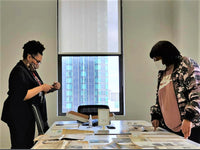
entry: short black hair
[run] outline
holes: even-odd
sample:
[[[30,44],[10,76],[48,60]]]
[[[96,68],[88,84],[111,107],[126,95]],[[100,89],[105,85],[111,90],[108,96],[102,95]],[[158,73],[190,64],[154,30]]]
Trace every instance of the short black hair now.
[[[23,54],[23,59],[26,59],[28,54],[33,55],[37,55],[38,53],[42,55],[43,55],[43,52],[45,48],[43,47],[45,46],[38,41],[32,40],[30,41],[28,41],[28,42],[24,44],[23,49],[24,49]]]
[[[150,55],[151,58],[156,57],[161,57],[163,61],[163,63],[167,65],[167,66],[172,64],[176,64],[180,59],[180,57],[181,55],[179,51],[171,42],[167,41],[160,41],[158,42],[153,46],[151,50]]]

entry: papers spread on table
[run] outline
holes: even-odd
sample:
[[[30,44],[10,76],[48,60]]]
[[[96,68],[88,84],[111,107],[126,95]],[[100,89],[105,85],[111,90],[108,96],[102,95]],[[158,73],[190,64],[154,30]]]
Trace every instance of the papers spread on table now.
[[[86,130],[72,129],[63,129],[62,134],[92,134],[95,132],[91,130]]]
[[[137,121],[133,122],[129,121],[127,122],[123,122],[119,127],[123,128],[119,130],[117,125],[114,126],[117,128],[103,134],[99,135],[94,132],[92,128],[78,128],[74,124],[52,126],[51,131],[46,135],[40,136],[35,139],[37,142],[33,149],[175,149],[173,148],[180,149],[200,149],[200,145],[196,144],[189,140],[186,140],[182,137],[169,132],[161,128],[159,128],[154,132],[152,125],[141,121]],[[112,134],[114,130],[120,134]],[[55,131],[61,131],[63,132],[53,132]],[[60,133],[56,135],[55,133]],[[65,126],[65,128],[61,127]],[[94,127],[97,128],[99,127]]]
[[[33,146],[35,147],[31,149],[87,149],[89,148],[88,143],[88,141],[68,141],[64,140],[60,141],[46,140],[42,141],[39,141],[36,146]]]

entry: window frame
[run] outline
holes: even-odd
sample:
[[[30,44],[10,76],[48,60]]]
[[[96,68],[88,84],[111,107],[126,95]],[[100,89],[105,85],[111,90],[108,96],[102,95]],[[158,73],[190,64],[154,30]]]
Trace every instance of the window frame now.
[[[124,115],[124,105],[125,101],[124,94],[124,67],[123,42],[123,35],[122,12],[122,0],[119,0],[120,7],[119,19],[120,17],[120,42],[121,54],[98,54],[100,53],[94,54],[85,54],[87,53],[81,54],[82,53],[78,54],[59,54],[59,44],[57,44],[58,70],[58,80],[61,84],[62,82],[62,57],[65,56],[118,56],[119,58],[119,112],[111,112],[114,113],[116,115]],[[59,116],[64,116],[67,114],[62,112],[62,86],[60,90],[58,90],[58,94],[57,109],[58,107],[57,114]],[[57,43],[59,43],[59,9],[59,0],[57,0]]]

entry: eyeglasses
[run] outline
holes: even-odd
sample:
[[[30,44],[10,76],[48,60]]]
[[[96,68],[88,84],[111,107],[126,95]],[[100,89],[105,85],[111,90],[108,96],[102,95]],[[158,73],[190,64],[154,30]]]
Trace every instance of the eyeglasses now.
[[[31,56],[34,60],[35,58],[35,61],[39,64],[41,64],[41,61],[37,60],[32,54]]]

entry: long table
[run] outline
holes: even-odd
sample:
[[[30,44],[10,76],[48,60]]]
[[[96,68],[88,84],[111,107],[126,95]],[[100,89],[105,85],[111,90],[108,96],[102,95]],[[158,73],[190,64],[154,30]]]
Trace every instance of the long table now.
[[[45,134],[36,138],[37,142],[32,149],[200,149],[200,144],[194,142],[177,135],[169,132],[161,128],[157,128],[154,132],[151,123],[143,120],[112,120],[110,125],[115,128],[109,129],[108,130],[107,126],[97,126],[89,128],[88,126],[84,126],[76,121],[56,121]]]

